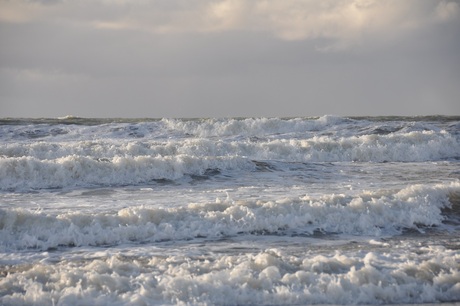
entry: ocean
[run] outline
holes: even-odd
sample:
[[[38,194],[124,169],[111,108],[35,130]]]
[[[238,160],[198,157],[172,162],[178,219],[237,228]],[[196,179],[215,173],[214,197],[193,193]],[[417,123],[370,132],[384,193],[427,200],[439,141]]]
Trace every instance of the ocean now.
[[[375,305],[439,303],[452,304],[460,301],[460,116],[392,117],[226,118],[182,119],[89,119],[70,116],[56,119],[0,119],[0,305],[258,305],[355,304]]]

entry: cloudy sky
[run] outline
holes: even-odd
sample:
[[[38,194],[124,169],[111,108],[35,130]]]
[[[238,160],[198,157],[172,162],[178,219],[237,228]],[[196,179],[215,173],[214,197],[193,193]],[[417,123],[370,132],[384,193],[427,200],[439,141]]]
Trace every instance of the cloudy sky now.
[[[58,117],[68,115],[87,117],[187,117],[276,116],[358,115],[422,115],[433,114],[460,115],[460,0],[454,0],[127,0],[0,0],[0,117]]]

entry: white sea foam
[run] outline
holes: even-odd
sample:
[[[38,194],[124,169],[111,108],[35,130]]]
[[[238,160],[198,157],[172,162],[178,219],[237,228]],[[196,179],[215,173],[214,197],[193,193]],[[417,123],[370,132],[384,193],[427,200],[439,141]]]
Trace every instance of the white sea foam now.
[[[161,255],[137,254],[135,258],[121,254],[100,253],[90,260],[42,262],[4,269],[5,276],[0,281],[1,295],[0,300],[3,305],[39,304],[44,305],[57,304],[128,305],[203,304],[234,305],[251,305],[346,304],[386,304],[452,302],[460,300],[460,272],[458,266],[460,259],[458,252],[440,247],[421,248],[424,256],[416,258],[401,245],[393,248],[391,253],[378,253],[370,251],[352,252],[338,252],[326,255],[307,253],[292,255],[281,249],[268,249],[256,254],[205,255],[201,256],[165,254]]]

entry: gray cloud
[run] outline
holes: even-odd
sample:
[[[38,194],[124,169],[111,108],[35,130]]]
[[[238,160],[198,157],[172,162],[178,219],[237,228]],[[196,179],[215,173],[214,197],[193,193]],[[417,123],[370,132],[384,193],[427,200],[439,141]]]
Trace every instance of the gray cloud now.
[[[358,115],[459,114],[460,80],[460,45],[457,38],[460,27],[459,1],[388,0],[384,1],[220,1],[88,1],[78,1],[54,1],[45,5],[37,1],[0,1],[0,116],[60,116],[68,114],[98,117],[123,116],[138,117],[265,116],[304,116],[325,114]]]

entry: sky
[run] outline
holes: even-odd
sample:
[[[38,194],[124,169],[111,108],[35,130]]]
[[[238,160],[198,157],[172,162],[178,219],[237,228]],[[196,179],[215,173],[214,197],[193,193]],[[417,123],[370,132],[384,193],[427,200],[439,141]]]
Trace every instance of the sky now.
[[[172,117],[296,117],[330,115],[346,116],[417,115],[460,115],[460,0],[131,0],[0,0],[0,117],[60,117],[64,116],[153,118]]]

